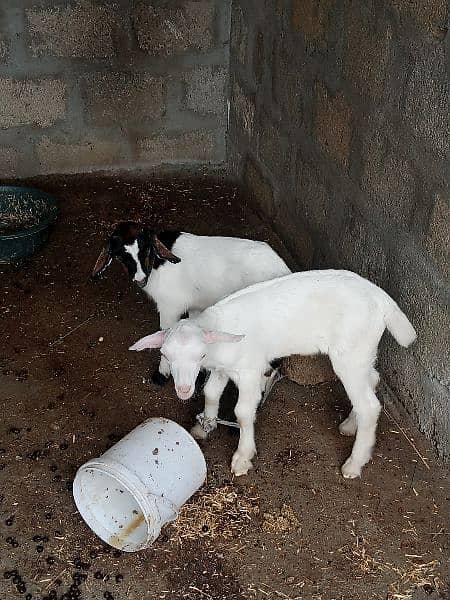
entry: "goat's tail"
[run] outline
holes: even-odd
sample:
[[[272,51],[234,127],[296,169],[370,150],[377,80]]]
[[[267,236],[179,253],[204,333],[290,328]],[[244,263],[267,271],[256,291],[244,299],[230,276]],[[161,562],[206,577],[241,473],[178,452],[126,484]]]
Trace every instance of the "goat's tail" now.
[[[404,313],[400,309],[393,299],[389,297],[388,309],[385,314],[385,319],[386,327],[401,347],[407,347],[414,342],[417,336],[416,331]]]

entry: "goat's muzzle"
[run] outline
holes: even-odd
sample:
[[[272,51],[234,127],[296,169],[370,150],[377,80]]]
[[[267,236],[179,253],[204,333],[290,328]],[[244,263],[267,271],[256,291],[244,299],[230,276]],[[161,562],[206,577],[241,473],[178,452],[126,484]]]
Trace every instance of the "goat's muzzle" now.
[[[178,385],[180,386],[175,386],[177,395],[180,400],[184,402],[185,402],[190,399],[193,395],[195,391],[195,386],[193,385]]]
[[[144,279],[137,281],[139,280],[134,280],[138,287],[142,289],[143,288],[147,285],[148,277],[145,277]]]

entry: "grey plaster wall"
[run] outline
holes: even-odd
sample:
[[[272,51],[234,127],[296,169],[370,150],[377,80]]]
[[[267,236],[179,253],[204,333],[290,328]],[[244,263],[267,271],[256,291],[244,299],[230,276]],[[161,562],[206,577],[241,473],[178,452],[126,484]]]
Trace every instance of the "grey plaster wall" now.
[[[232,0],[229,160],[235,173],[244,181],[262,212],[268,215],[297,258],[300,267],[345,267],[367,276],[388,291],[408,314],[418,331],[418,342],[409,350],[400,349],[386,335],[380,356],[381,369],[388,383],[442,457],[450,458],[450,408],[449,183],[450,120],[448,4],[445,0],[410,1],[390,0],[266,0]]]
[[[19,0],[0,4],[0,177],[18,177],[50,173],[82,172],[99,169],[151,168],[167,164],[218,163],[225,161],[225,140],[229,45],[229,2],[220,0],[100,0]]]

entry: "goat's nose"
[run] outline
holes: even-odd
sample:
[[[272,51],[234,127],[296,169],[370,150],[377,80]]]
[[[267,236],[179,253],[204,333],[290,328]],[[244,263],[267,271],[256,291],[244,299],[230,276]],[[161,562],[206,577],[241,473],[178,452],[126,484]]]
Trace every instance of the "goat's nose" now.
[[[145,287],[145,286],[147,283],[147,278],[146,278],[139,280],[135,280],[135,283],[141,288]]]
[[[190,385],[179,385],[177,389],[182,394],[188,394],[191,390],[192,386]]]

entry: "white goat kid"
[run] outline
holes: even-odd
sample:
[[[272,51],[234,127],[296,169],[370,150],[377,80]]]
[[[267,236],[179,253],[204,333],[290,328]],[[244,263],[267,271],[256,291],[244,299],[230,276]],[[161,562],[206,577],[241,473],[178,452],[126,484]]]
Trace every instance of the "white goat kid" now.
[[[184,313],[197,313],[228,295],[249,285],[291,273],[285,263],[267,243],[239,238],[201,236],[175,231],[164,231],[158,234],[138,223],[124,221],[116,227],[99,257],[92,273],[94,279],[105,271],[114,259],[118,260],[131,277],[156,304],[160,315],[160,326],[164,329],[172,327]],[[154,383],[164,384],[170,374],[170,366],[163,356],[158,371],[152,377]]]
[[[271,360],[293,354],[311,355],[321,353],[329,355],[335,372],[342,382],[354,409],[340,427],[341,434],[356,436],[351,454],[342,467],[344,478],[360,477],[362,467],[370,460],[375,442],[380,405],[374,391],[378,380],[378,374],[374,367],[379,342],[386,327],[401,346],[407,347],[417,338],[414,329],[392,298],[377,286],[349,271],[325,270],[297,273],[248,287],[219,302],[196,317],[180,321],[174,328],[142,338],[129,349],[159,348],[169,363],[174,379],[177,395],[186,400],[193,394],[196,377],[202,366],[212,371],[204,390],[205,396],[204,426],[196,425],[191,432],[198,437],[205,437],[216,425],[220,397],[230,377],[240,390],[235,412],[240,428],[239,445],[233,457],[231,467],[235,475],[245,475],[251,467],[256,450],[254,438],[254,425],[256,410],[261,397],[261,379]]]

